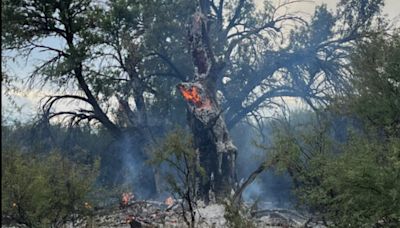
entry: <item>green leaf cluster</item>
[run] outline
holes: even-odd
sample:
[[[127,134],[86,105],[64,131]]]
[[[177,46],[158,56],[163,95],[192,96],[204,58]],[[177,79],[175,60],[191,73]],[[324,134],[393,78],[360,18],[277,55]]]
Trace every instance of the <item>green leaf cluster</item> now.
[[[182,188],[193,187],[196,178],[197,172],[202,176],[205,176],[205,172],[203,168],[199,166],[197,159],[197,153],[193,148],[191,134],[183,129],[179,127],[170,132],[159,142],[157,146],[150,149],[153,156],[151,160],[151,163],[163,169],[162,165],[167,165],[166,171],[165,173],[170,189],[174,192],[179,192]]]
[[[380,130],[384,131],[386,135],[394,135],[400,138],[400,35],[399,31],[395,31],[393,35],[388,36],[380,35],[373,37],[368,41],[360,44],[352,59],[352,63],[354,68],[354,75],[352,82],[354,89],[342,102],[342,110],[348,110],[354,113],[358,117],[367,125]]]
[[[30,153],[22,152],[16,149],[11,149],[2,152],[2,214],[14,221],[32,227],[48,227],[59,226],[68,221],[76,222],[79,216],[89,213],[92,209],[94,205],[88,200],[89,194],[92,190],[94,182],[98,174],[99,164],[98,160],[91,164],[77,163],[62,157],[60,153],[53,152],[41,158]]]
[[[299,200],[299,204],[326,221],[328,225],[339,227],[400,227],[400,137],[399,133],[400,103],[399,77],[400,73],[399,57],[400,45],[398,31],[389,36],[383,35],[375,36],[358,44],[357,52],[354,53],[352,61],[353,72],[351,76],[352,88],[345,96],[336,97],[336,103],[330,106],[330,110],[317,118],[310,114],[307,121],[293,121],[293,119],[301,120],[303,116],[299,114],[292,116],[292,121],[276,121],[272,149],[272,154],[278,169],[288,171],[293,179],[295,192]],[[342,126],[338,125],[341,121],[347,123]]]

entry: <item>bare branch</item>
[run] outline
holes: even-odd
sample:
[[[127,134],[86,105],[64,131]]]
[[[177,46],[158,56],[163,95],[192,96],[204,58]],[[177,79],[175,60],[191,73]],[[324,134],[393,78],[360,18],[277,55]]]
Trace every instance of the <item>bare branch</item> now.
[[[243,192],[250,184],[254,182],[254,181],[258,176],[260,174],[265,170],[273,166],[276,162],[276,158],[274,158],[267,161],[265,161],[261,163],[257,169],[252,172],[246,180],[238,189],[235,193],[233,197],[233,202],[236,207],[239,203]]]
[[[243,8],[245,1],[246,0],[239,0],[237,7],[235,9],[234,15],[232,17],[229,21],[229,23],[226,29],[224,30],[229,31],[230,31],[230,29],[234,27],[236,22],[240,16],[242,8]]]
[[[82,113],[75,112],[69,111],[61,111],[63,112],[58,112],[49,114],[47,118],[50,120],[51,119],[60,116],[65,116],[64,120],[69,117],[70,119],[70,125],[78,125],[81,121],[86,120],[89,122],[93,120],[100,120],[94,115],[89,115]]]
[[[67,57],[70,55],[68,54],[63,51],[62,50],[51,47],[50,46],[42,45],[37,44],[30,41],[27,42],[35,48],[40,48],[45,50],[42,51],[52,51],[57,52],[60,56]]]
[[[227,118],[227,125],[229,129],[231,128],[250,112],[255,109],[266,100],[269,99],[276,97],[281,97],[285,96],[290,97],[300,97],[301,95],[302,94],[293,89],[288,87],[281,87],[283,88],[278,88],[272,89],[258,97],[255,101],[245,107],[240,106],[239,108],[229,109],[230,117],[231,118]]]
[[[182,81],[186,81],[186,78],[175,65],[167,56],[162,54],[159,52],[154,52],[153,55],[155,55],[159,57],[174,71],[180,80],[181,79]]]
[[[48,114],[52,108],[55,103],[60,100],[65,99],[70,99],[79,100],[90,104],[90,103],[87,98],[82,97],[77,95],[62,95],[58,96],[51,96],[47,97],[47,100],[42,107],[43,111]],[[42,99],[46,99],[46,96],[45,98]]]
[[[36,67],[34,71],[30,74],[29,79],[27,82],[29,88],[32,88],[35,80],[34,80],[36,76],[40,74],[41,71],[50,65],[54,64],[62,58],[62,56],[63,55],[59,54],[58,55],[46,61],[42,64],[40,66]],[[48,80],[46,79],[45,79],[42,84],[42,88]]]

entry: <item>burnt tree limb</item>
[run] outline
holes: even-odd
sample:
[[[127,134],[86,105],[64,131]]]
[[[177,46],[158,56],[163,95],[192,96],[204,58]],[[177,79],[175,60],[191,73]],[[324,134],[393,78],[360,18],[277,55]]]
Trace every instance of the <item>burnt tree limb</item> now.
[[[206,203],[210,201],[210,195],[214,195],[217,200],[221,200],[228,196],[234,188],[236,181],[235,165],[237,150],[230,137],[220,105],[216,95],[216,86],[218,78],[223,69],[224,64],[215,59],[209,39],[207,23],[208,17],[208,10],[203,7],[193,15],[191,24],[189,30],[188,37],[192,59],[195,71],[191,81],[179,84],[178,88],[187,102],[188,123],[193,134],[193,146],[198,152],[198,161],[204,172],[198,172],[200,177],[198,187],[199,198],[205,201]]]

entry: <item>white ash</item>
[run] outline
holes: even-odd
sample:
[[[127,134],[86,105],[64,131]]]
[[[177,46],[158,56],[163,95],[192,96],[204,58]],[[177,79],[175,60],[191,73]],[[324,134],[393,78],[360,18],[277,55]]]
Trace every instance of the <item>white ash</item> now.
[[[114,207],[93,211],[93,216],[88,216],[74,223],[70,222],[62,226],[65,228],[84,228],[88,227],[109,228],[133,228],[137,227],[150,228],[174,228],[187,227],[182,215],[182,209],[179,203],[181,200],[175,200],[175,204],[170,207],[161,202],[153,201],[134,201],[123,207],[116,205]],[[283,209],[264,209],[251,212],[248,219],[250,219],[256,227],[313,227],[324,228],[325,226],[319,221],[313,221],[309,217],[302,215],[295,211]],[[214,204],[206,205],[198,201],[196,210],[196,222],[195,227],[202,228],[219,228],[228,227],[228,222],[225,218],[225,206],[220,204]],[[3,224],[1,228],[22,227],[27,227],[19,225],[8,226]],[[135,223],[129,223],[129,218],[135,219]],[[187,215],[189,219],[189,211]]]

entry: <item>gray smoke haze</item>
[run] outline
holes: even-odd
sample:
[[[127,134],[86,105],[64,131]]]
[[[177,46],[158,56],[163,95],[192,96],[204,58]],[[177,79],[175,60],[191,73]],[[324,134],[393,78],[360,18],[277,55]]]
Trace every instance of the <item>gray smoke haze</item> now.
[[[268,170],[257,177],[257,179],[243,192],[243,198],[246,202],[250,203],[258,201],[261,207],[266,208],[291,208],[293,205],[293,196],[291,193],[291,189],[292,185],[290,177],[285,173],[280,174],[272,170]],[[261,164],[261,162],[267,158],[268,153],[257,147],[254,142],[268,145],[270,142],[271,130],[266,127],[263,131],[263,136],[261,136],[254,131],[249,125],[244,124],[240,124],[231,131],[233,140],[239,151],[237,160],[238,180],[245,179]]]

